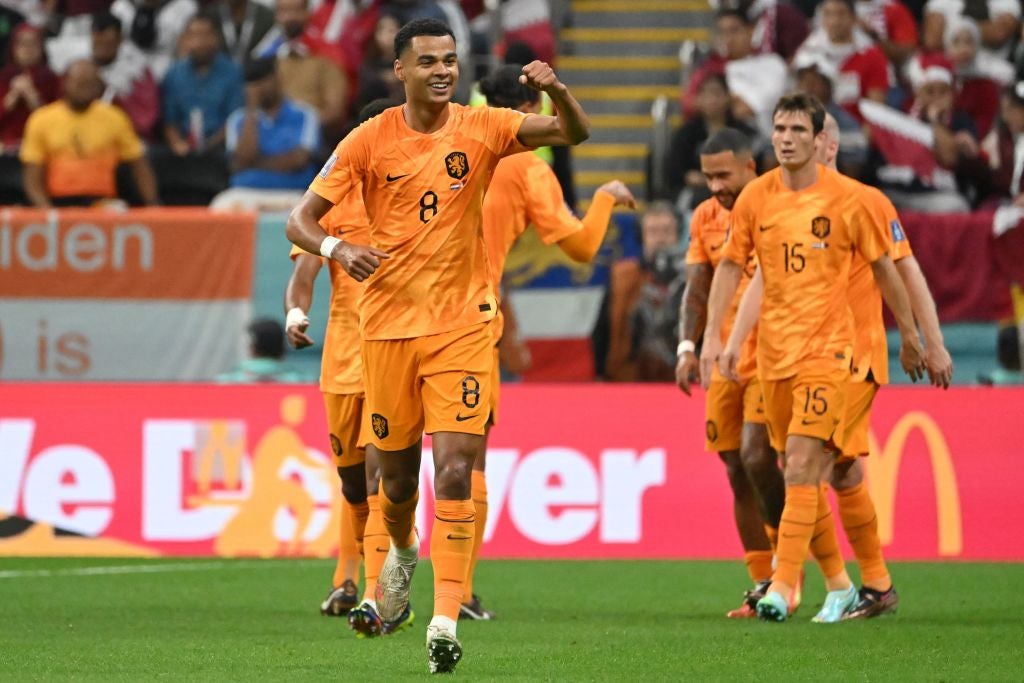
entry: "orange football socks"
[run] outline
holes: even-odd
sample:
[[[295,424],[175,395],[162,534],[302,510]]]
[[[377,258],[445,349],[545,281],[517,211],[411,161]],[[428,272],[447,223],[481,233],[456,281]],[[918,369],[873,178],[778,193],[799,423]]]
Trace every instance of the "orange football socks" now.
[[[466,579],[473,551],[475,532],[475,508],[473,500],[437,500],[435,504],[435,519],[431,535],[431,558],[434,574],[434,615],[457,620],[465,591]]]

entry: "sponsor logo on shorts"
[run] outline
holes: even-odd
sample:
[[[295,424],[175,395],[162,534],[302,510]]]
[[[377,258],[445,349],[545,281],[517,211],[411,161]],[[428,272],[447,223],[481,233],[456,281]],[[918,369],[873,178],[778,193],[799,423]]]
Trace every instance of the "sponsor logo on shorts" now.
[[[460,413],[458,413],[456,419],[457,422],[463,422],[478,416],[480,414],[478,413],[464,416]]]
[[[329,439],[332,451],[335,456],[341,456],[343,451],[341,442],[339,438],[333,434],[329,434]]]
[[[706,428],[706,437],[708,441],[712,443],[716,442],[719,435],[718,428],[716,424],[713,420],[707,420],[705,428]]]
[[[378,439],[384,440],[389,435],[388,418],[374,412],[371,416],[371,422],[373,431]]]

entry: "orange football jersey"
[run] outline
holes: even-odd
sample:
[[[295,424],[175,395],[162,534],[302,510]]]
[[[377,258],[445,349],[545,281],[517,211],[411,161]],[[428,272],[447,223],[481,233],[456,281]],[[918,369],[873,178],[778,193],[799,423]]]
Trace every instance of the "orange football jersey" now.
[[[450,103],[448,119],[441,129],[431,134],[417,133],[406,124],[402,107],[395,107],[364,123],[342,140],[309,189],[336,204],[361,181],[363,202],[370,222],[370,243],[391,255],[367,281],[360,308],[363,340],[400,339],[438,334],[491,320],[498,312],[483,236],[482,207],[485,192],[500,157],[527,150],[516,138],[525,115],[513,110],[488,107],[470,108]]]
[[[850,367],[854,337],[852,313],[847,299],[852,252],[857,251],[870,263],[888,251],[885,232],[866,203],[860,184],[819,164],[817,180],[811,186],[799,191],[788,190],[782,182],[782,168],[776,168],[749,183],[739,197],[731,214],[731,226],[723,257],[745,266],[752,251],[756,251],[765,284],[758,334],[758,371],[763,380],[788,379],[804,367],[825,370]]]
[[[549,165],[534,153],[523,153],[506,157],[499,162],[484,199],[483,210],[484,238],[494,290],[498,294],[507,256],[515,242],[532,224],[545,245],[552,245],[582,229],[584,224],[569,210],[557,178]],[[496,341],[500,341],[503,331],[503,317],[499,312],[494,331]]]
[[[690,241],[686,256],[686,264],[710,264],[714,270],[722,259],[722,249],[728,237],[730,211],[722,206],[718,200],[712,197],[704,201],[695,209],[690,222]],[[744,269],[742,279],[722,325],[721,337],[723,344],[727,342],[736,318],[740,301],[756,269],[756,260],[752,253]],[[737,369],[740,379],[747,380],[756,375],[757,363],[756,329],[744,343]],[[716,363],[713,370],[713,379],[723,380]]]
[[[331,301],[325,335],[321,365],[320,388],[323,392],[337,394],[361,393],[363,389],[359,326],[359,300],[365,286],[348,276],[337,261],[320,258],[327,261],[331,280]],[[369,225],[362,203],[361,193],[358,188],[347,195],[321,219],[321,225],[327,233],[353,243],[365,245],[369,243]],[[290,254],[293,259],[305,251],[294,245]]]
[[[887,384],[889,380],[888,365],[888,347],[883,318],[881,293],[876,283],[869,263],[855,252],[849,276],[849,303],[852,311],[856,333],[854,348],[854,380],[864,380],[870,371],[878,384]],[[888,241],[889,254],[894,262],[912,255],[910,244],[894,207],[889,199],[876,187],[862,185],[865,202],[883,227]]]

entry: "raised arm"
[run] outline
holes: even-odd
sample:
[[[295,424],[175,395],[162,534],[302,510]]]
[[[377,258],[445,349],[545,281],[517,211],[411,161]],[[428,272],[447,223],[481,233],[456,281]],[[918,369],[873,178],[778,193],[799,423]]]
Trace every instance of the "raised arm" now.
[[[905,371],[915,382],[924,376],[924,356],[918,332],[915,326],[909,296],[890,257],[886,253],[871,263],[873,275],[887,305],[892,312],[897,324],[901,337],[900,361]]]
[[[557,244],[562,251],[576,262],[588,263],[594,259],[604,241],[611,217],[612,209],[616,206],[625,206],[632,209],[636,208],[635,200],[629,189],[620,180],[613,180],[601,186],[595,193],[589,209],[581,221],[583,229],[561,240]]]
[[[557,116],[533,115],[525,118],[519,129],[518,138],[521,143],[530,147],[577,145],[590,137],[590,123],[582,108],[563,83],[559,81],[550,66],[544,62],[534,61],[524,67],[520,82],[549,95],[557,112]]]
[[[938,318],[936,306],[918,262],[913,256],[908,256],[895,262],[896,268],[909,296],[911,308],[924,338],[925,348],[925,364],[931,383],[936,387],[948,388],[951,382],[953,373],[953,362],[945,345]]]

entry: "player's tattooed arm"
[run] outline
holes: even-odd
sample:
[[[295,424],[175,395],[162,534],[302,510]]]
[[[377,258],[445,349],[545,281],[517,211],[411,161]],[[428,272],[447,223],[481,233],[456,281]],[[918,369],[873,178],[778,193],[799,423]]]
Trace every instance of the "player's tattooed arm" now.
[[[577,145],[590,137],[590,122],[582,107],[564,84],[560,82],[549,65],[540,61],[535,61],[523,67],[523,73],[520,77],[520,82],[530,87],[548,94],[556,108],[557,116],[529,116],[521,124],[518,135],[519,141],[525,145],[533,147],[567,145]]]
[[[912,311],[909,296],[890,257],[886,253],[871,263],[872,273],[884,299],[894,317],[901,336],[900,360],[905,371],[915,382],[924,376],[924,354]]]
[[[679,338],[681,342],[689,342],[694,346],[699,341],[706,323],[708,298],[714,273],[713,269],[709,263],[688,264],[686,284],[680,305],[679,318]],[[677,357],[676,374],[677,384],[685,394],[690,395],[690,384],[700,382],[700,366],[694,350],[684,348],[682,343]]]
[[[945,345],[938,318],[936,306],[918,262],[913,256],[908,256],[895,262],[897,270],[908,292],[913,313],[920,327],[925,343],[925,365],[931,382],[934,386],[946,388],[950,385],[953,373],[953,361]]]

